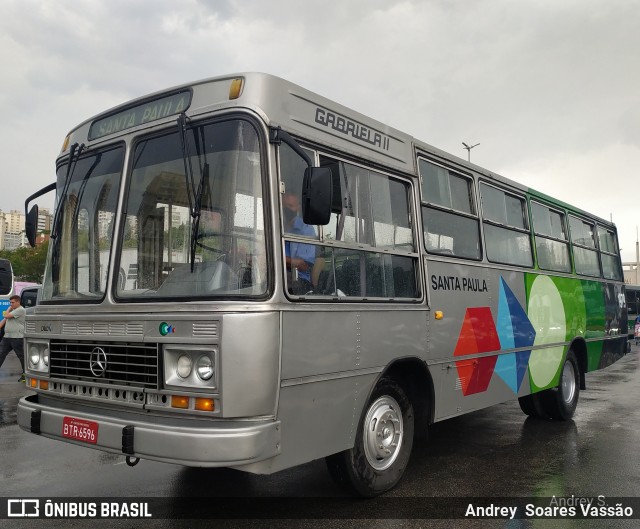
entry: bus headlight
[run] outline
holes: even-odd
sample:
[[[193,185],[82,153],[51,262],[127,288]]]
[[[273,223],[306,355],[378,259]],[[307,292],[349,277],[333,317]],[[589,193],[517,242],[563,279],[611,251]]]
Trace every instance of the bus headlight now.
[[[214,372],[212,359],[208,355],[203,355],[198,359],[197,368],[197,374],[200,379],[204,381],[209,381],[212,377]]]
[[[40,362],[40,349],[37,344],[36,346],[35,343],[30,349],[29,353],[29,357],[30,367],[34,368],[37,367]]]
[[[192,367],[192,360],[189,355],[183,354],[178,358],[176,372],[180,378],[186,379],[191,373]]]
[[[202,390],[210,391],[217,388],[217,375],[216,370],[218,350],[216,346],[196,345],[190,346],[167,344],[163,346],[164,382],[165,388],[182,389],[189,388],[195,391]]]
[[[50,356],[49,341],[27,339],[25,342],[25,355],[27,362],[28,371],[32,372],[45,373],[49,373]]]

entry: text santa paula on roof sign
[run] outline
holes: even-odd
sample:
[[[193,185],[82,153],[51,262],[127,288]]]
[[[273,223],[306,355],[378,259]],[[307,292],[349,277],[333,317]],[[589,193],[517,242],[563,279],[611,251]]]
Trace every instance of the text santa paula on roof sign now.
[[[98,119],[91,124],[88,137],[93,140],[143,124],[150,122],[183,112],[189,107],[192,95],[191,91],[183,91],[174,94],[144,102],[115,113],[103,118]]]

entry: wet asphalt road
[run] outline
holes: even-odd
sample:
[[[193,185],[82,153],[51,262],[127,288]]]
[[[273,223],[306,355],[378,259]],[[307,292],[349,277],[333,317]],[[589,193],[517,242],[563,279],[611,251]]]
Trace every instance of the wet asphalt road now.
[[[556,422],[526,419],[515,401],[433,425],[428,441],[416,441],[410,465],[401,484],[378,503],[374,499],[360,504],[370,515],[371,520],[311,519],[212,522],[157,520],[144,521],[144,527],[176,527],[180,526],[237,527],[504,527],[509,529],[535,527],[640,527],[640,520],[591,521],[569,520],[376,520],[377,509],[388,508],[398,498],[481,496],[485,497],[580,496],[640,497],[640,376],[639,348],[634,346],[631,353],[608,369],[587,375],[587,390],[581,392],[578,409],[572,422]],[[329,477],[323,461],[316,461],[269,476],[257,476],[226,469],[189,469],[174,465],[145,461],[133,468],[127,466],[123,457],[54,441],[23,432],[17,425],[15,412],[19,397],[29,393],[17,380],[20,371],[17,359],[11,354],[0,371],[0,472],[3,497],[158,497],[177,504],[185,497],[202,497],[204,502],[225,503],[225,497],[300,497],[321,498],[341,495]],[[42,520],[28,524],[20,520],[0,520],[0,527],[142,527],[140,520]]]

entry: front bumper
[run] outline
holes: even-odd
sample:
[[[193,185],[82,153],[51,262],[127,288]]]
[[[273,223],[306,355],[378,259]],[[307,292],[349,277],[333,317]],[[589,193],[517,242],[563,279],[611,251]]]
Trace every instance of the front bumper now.
[[[156,416],[148,416],[130,419],[103,415],[96,411],[78,410],[67,411],[39,402],[38,394],[20,398],[17,411],[19,426],[24,430],[54,439],[127,456],[197,467],[239,467],[274,457],[280,453],[280,422],[272,420],[197,422],[195,426],[192,420],[188,426],[180,426],[161,424],[162,419]],[[66,438],[62,436],[63,417],[72,417],[98,423],[97,443],[91,444]]]

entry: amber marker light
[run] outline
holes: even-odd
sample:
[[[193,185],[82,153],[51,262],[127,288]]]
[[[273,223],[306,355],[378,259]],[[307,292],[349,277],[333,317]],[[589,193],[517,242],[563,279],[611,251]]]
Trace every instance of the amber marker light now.
[[[36,381],[38,380],[33,378],[29,380],[29,384],[31,388],[37,388],[38,381]]]
[[[435,311],[434,315],[436,320],[442,320],[444,316],[444,315],[443,311]]]
[[[195,409],[202,411],[215,411],[215,404],[213,399],[207,398],[196,398],[195,403]]]
[[[189,398],[185,396],[177,396],[175,395],[171,397],[171,407],[175,408],[188,409],[189,405]]]
[[[48,381],[44,380],[40,380],[39,385],[40,389],[44,390],[48,390],[49,386],[49,385]]]
[[[243,85],[243,78],[237,78],[232,80],[229,91],[229,99],[231,100],[236,99],[240,97]]]
[[[70,141],[70,134],[65,137],[62,147],[61,152],[65,152],[68,149]]]

